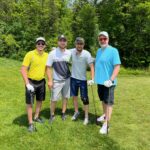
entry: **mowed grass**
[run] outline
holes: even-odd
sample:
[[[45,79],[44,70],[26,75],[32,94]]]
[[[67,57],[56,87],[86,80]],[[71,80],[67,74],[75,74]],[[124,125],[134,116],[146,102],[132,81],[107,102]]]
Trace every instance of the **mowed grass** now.
[[[45,119],[45,123],[43,125],[36,123],[37,132],[32,134],[27,131],[27,118],[25,106],[24,87],[23,81],[20,72],[21,62],[3,58],[0,58],[0,150],[69,150],[150,150],[150,76],[136,76],[130,75],[122,76],[124,75],[119,76],[118,81],[119,83],[116,89],[115,94],[115,103],[112,118],[110,124],[111,124],[110,131],[109,135],[99,135],[99,128],[101,127],[95,124],[95,120],[94,107],[92,99],[91,89],[89,87],[90,107],[90,124],[86,126],[83,125],[83,118],[82,103],[83,102],[79,101],[79,105],[81,114],[78,120],[74,122],[70,120],[74,112],[73,108],[72,99],[69,100],[67,112],[68,116],[66,121],[62,121],[60,116],[61,112],[61,101],[58,102],[56,112],[56,118],[54,122],[50,125],[48,122],[49,116],[49,93],[48,89],[46,99],[43,104],[42,110],[41,117]],[[96,108],[99,116],[102,112],[97,94],[97,89],[95,84],[94,89],[94,95],[96,103]]]

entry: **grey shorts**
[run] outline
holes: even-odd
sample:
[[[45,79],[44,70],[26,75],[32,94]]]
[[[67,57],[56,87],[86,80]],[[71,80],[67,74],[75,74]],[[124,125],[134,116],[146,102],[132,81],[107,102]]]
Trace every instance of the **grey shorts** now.
[[[58,101],[62,95],[62,98],[68,98],[66,99],[70,98],[70,78],[67,79],[63,81],[58,81],[54,80],[53,83],[53,87],[51,93],[51,100],[54,101]]]

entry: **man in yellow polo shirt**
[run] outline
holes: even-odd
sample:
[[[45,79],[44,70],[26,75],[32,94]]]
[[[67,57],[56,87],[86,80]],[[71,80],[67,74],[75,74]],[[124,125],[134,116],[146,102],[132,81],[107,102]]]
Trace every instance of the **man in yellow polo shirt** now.
[[[21,73],[25,84],[26,93],[25,91],[26,99],[26,103],[29,125],[28,131],[32,132],[35,131],[35,126],[34,128],[33,121],[35,121],[41,123],[43,123],[43,120],[39,117],[40,109],[41,111],[42,101],[46,100],[45,99],[45,69],[46,63],[48,56],[48,52],[47,54],[44,50],[46,46],[45,39],[42,37],[40,37],[36,39],[36,49],[29,52],[25,55],[22,65],[21,69]],[[32,119],[32,109],[33,101],[35,94],[36,96],[36,107],[34,119]]]

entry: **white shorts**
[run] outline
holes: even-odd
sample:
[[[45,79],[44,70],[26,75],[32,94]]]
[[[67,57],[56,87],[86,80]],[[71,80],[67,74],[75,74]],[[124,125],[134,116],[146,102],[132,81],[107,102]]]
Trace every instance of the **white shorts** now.
[[[54,80],[53,83],[53,87],[51,93],[51,100],[54,101],[58,101],[60,98],[61,95],[63,99],[64,98],[68,98],[66,99],[70,98],[70,78],[67,79],[63,81],[58,81]]]

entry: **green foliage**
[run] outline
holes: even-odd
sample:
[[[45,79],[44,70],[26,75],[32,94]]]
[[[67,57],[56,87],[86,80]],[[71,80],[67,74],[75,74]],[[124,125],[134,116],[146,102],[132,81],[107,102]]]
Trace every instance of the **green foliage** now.
[[[57,37],[61,34],[65,34],[68,38],[68,48],[74,47],[74,42],[76,37],[80,36],[85,38],[85,48],[91,52],[94,57],[98,47],[97,36],[98,32],[102,30],[106,30],[110,35],[110,44],[118,48],[120,53],[123,66],[127,67],[136,68],[148,68],[150,64],[150,43],[149,45],[150,37],[150,2],[147,0],[131,0],[101,0],[75,0],[71,1],[67,0],[60,1],[50,0],[18,0],[14,1],[8,0],[0,0],[0,45],[1,43],[0,52],[0,56],[9,57],[21,60],[26,52],[34,49],[35,45],[35,39],[40,36],[44,36],[47,41],[47,51],[50,51],[51,47],[57,46]]]
[[[96,37],[95,31],[97,30],[97,19],[96,14],[95,7],[88,3],[84,1],[80,1],[78,5],[78,3],[75,3],[75,5],[73,9],[74,15],[73,25],[72,25],[74,33],[74,38],[79,37],[79,36],[84,37],[85,41],[85,48],[86,48],[91,52],[93,53],[91,48],[95,45]]]
[[[114,0],[106,1],[108,0],[104,0],[98,5],[97,6],[97,12],[99,15],[99,26],[100,30],[105,30],[109,32],[110,34],[110,40],[111,44],[115,46],[119,49],[121,56],[123,65],[126,67],[138,68],[139,67],[148,67],[150,63],[150,58],[149,60],[150,52],[150,47],[149,43],[150,39],[150,2],[149,2],[145,0],[141,2],[140,0],[126,1]]]

